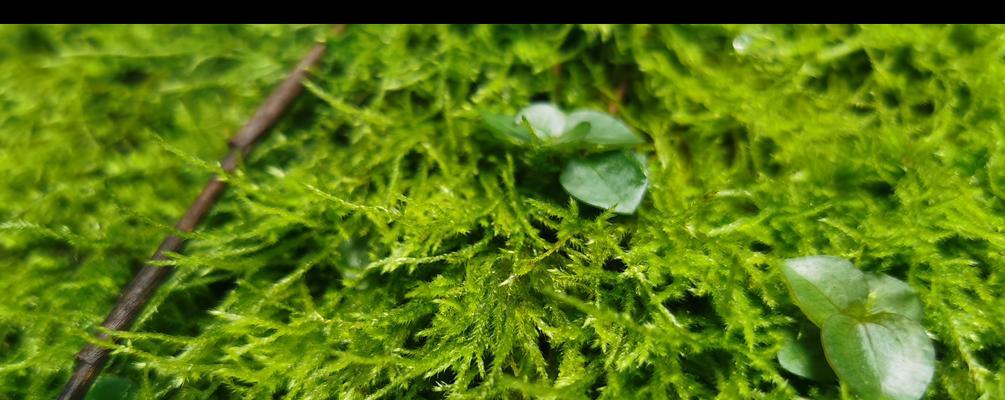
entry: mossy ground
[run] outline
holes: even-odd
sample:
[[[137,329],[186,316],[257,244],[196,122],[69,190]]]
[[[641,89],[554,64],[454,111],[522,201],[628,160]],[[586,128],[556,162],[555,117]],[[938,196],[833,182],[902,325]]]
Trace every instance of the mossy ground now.
[[[178,267],[131,333],[123,333],[105,374],[133,381],[138,398],[725,398],[848,398],[847,387],[806,381],[781,370],[774,356],[801,316],[786,292],[779,266],[783,258],[823,253],[848,258],[863,270],[888,273],[909,283],[924,299],[924,325],[935,340],[938,365],[928,398],[1005,399],[1005,148],[1005,27],[981,26],[354,26],[332,45],[307,94],[250,158],[184,253],[169,263]],[[0,41],[0,398],[53,398],[71,371],[73,357],[112,306],[119,292],[197,194],[226,150],[226,141],[327,26],[2,26]],[[651,187],[635,216],[614,216],[575,202],[557,185],[560,164],[505,150],[488,139],[478,111],[513,112],[535,100],[551,101],[565,108],[608,109],[622,84],[626,89],[617,115],[647,138]]]

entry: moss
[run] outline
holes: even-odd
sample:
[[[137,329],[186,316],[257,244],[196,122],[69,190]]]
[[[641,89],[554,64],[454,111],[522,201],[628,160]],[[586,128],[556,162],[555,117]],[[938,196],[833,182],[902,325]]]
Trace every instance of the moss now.
[[[658,397],[681,398],[841,398],[841,387],[814,384],[782,371],[774,356],[800,315],[785,291],[779,260],[818,253],[844,257],[865,270],[889,273],[918,290],[926,307],[924,324],[935,339],[938,364],[929,398],[1005,397],[1005,365],[998,354],[1005,345],[1005,232],[1002,109],[1005,43],[999,26],[475,26],[355,26],[332,46],[304,99],[250,157],[185,253],[168,262],[178,267],[131,333],[123,333],[106,373],[133,382],[140,398],[593,398]],[[70,373],[72,357],[111,307],[121,289],[196,195],[234,132],[326,27],[272,26],[2,26],[0,35],[0,258],[0,398],[52,398]],[[626,89],[617,115],[647,137],[651,187],[635,216],[614,216],[575,202],[557,187],[558,170],[484,140],[479,111],[512,113],[534,100],[552,101],[565,108],[607,108],[622,83]]]

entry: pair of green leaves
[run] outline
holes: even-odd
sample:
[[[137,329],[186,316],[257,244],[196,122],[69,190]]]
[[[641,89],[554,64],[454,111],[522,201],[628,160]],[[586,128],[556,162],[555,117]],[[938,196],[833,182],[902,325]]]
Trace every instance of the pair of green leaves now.
[[[861,397],[867,399],[920,399],[934,375],[934,348],[921,323],[923,308],[920,299],[906,283],[884,274],[863,273],[846,260],[829,256],[811,256],[786,260],[782,267],[788,286],[797,305],[815,326],[803,326],[795,339],[788,342],[778,354],[779,361],[784,368],[798,375],[815,380],[833,380],[834,374]],[[832,371],[823,362],[825,358]]]
[[[570,159],[560,175],[560,184],[571,195],[587,204],[622,214],[633,214],[644,196],[648,183],[644,157],[640,154],[627,152],[624,148],[644,143],[643,139],[622,122],[604,113],[590,110],[578,110],[567,114],[552,104],[538,103],[526,107],[514,116],[486,113],[482,113],[483,120],[498,139],[514,145],[552,152],[583,151],[602,151]]]

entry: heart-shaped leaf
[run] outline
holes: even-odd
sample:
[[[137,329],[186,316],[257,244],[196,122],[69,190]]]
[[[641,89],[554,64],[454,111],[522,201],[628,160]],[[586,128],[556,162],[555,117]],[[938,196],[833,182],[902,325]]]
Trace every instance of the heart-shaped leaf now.
[[[496,136],[503,141],[515,144],[525,144],[531,142],[531,133],[525,128],[519,125],[513,117],[499,114],[489,113],[482,113],[481,117],[483,121]]]
[[[785,260],[782,268],[795,302],[811,321],[820,327],[831,316],[846,310],[853,305],[864,304],[868,294],[868,287],[864,274],[845,259],[829,256],[810,256]]]
[[[825,357],[820,339],[820,332],[818,328],[809,322],[804,322],[800,327],[799,331],[795,337],[790,337],[783,345],[777,355],[778,360],[783,368],[799,376],[822,382],[831,382],[837,379]]]
[[[565,167],[560,176],[561,185],[568,193],[587,204],[606,209],[613,208],[616,213],[631,214],[635,212],[645,193],[648,183],[644,167],[634,155],[623,151],[617,151],[591,155],[584,158],[571,160]]]
[[[563,135],[567,126],[565,113],[555,106],[549,103],[535,103],[523,109],[516,115],[515,122],[518,124],[525,120],[530,126],[536,136],[541,139],[545,140],[557,138]]]
[[[922,397],[934,374],[934,348],[923,327],[917,322],[902,315],[890,313],[881,313],[860,319],[843,314],[832,315],[824,324],[822,330],[822,343],[827,359],[839,378],[864,399],[914,400]]]
[[[580,145],[584,143],[584,138],[590,133],[590,124],[586,122],[582,122],[577,124],[557,138],[553,145],[555,146],[572,145]]]
[[[885,312],[899,314],[920,322],[923,317],[923,305],[917,294],[904,282],[884,274],[870,273],[865,275],[869,287],[868,304],[868,310],[870,314]]]
[[[578,110],[568,115],[566,122],[567,126],[575,126],[582,123],[589,123],[590,129],[583,139],[587,142],[602,145],[611,145],[624,146],[641,144],[645,141],[621,121],[607,114],[590,110]]]

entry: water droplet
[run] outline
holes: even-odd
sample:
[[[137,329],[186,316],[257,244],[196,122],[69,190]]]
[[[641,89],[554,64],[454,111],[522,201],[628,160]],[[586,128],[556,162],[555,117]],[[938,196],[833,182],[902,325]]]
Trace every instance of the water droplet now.
[[[753,40],[752,36],[745,34],[740,34],[733,40],[732,45],[734,49],[737,53],[742,54],[746,53]]]

